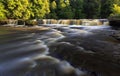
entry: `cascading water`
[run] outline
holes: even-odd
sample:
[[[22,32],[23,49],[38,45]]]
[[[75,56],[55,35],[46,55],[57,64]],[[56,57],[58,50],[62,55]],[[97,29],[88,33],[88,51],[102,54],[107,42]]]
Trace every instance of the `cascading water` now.
[[[110,28],[112,27],[103,25],[104,26],[89,26],[75,25],[75,23],[79,23],[79,21],[75,20],[75,22],[68,22],[70,23],[74,23],[74,25],[65,26],[64,27],[62,23],[64,22],[68,23],[67,20],[62,22],[62,21],[58,20],[58,22],[62,24],[60,25],[56,25],[57,21],[51,20],[47,22],[44,20],[46,23],[42,26],[44,27],[48,27],[48,26],[44,26],[48,23],[49,23],[49,29],[43,30],[42,32],[42,30],[36,33],[35,32],[31,33],[25,33],[5,35],[1,35],[0,38],[0,76],[120,76],[120,71],[119,73],[120,67],[120,61],[119,63],[120,55],[119,57],[120,51],[120,42],[111,35],[117,31]],[[91,25],[95,22],[88,21]],[[83,21],[83,24],[89,25],[85,23],[87,22],[87,21]],[[103,22],[102,22],[102,23],[106,24]],[[53,23],[56,22],[55,24]],[[37,27],[40,28],[42,27]]]
[[[62,24],[67,25],[108,25],[108,20],[106,19],[62,19],[58,20],[54,19],[44,19],[42,20],[38,20],[39,24],[40,25],[53,24],[61,24],[64,25]]]

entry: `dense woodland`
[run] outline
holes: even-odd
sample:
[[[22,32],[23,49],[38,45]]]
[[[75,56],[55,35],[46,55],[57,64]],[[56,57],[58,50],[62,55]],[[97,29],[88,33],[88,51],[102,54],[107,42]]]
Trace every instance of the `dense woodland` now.
[[[47,19],[74,19],[91,18],[107,18],[111,16],[119,17],[120,15],[120,0],[0,0],[0,18],[1,20],[6,19]]]

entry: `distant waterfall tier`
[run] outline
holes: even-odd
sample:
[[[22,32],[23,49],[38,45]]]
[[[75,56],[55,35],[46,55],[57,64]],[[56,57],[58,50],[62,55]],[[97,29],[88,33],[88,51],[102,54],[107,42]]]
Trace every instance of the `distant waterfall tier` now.
[[[94,25],[92,26],[97,25],[109,25],[109,21],[106,19],[58,19],[60,20],[52,19],[41,19],[37,22],[39,22],[39,25],[52,24],[58,24],[71,25]]]

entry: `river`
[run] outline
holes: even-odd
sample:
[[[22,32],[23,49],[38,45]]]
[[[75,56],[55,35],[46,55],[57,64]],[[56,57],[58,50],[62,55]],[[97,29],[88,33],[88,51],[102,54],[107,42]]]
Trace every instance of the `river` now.
[[[0,76],[120,76],[120,41],[115,38],[114,38],[113,34],[117,32],[118,30],[113,29],[109,26],[104,25],[98,26],[84,26],[68,25],[70,26],[55,25],[49,24],[50,26],[46,25],[43,27],[47,27],[51,28],[49,29],[35,33],[21,33],[5,35],[1,35],[0,38]]]

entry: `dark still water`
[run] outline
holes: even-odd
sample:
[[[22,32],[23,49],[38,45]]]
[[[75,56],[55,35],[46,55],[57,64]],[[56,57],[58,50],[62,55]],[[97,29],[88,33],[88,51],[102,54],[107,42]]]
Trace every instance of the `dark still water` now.
[[[119,38],[120,40],[119,30],[114,30],[109,26],[78,26],[72,25],[70,26],[53,25],[49,26],[44,26],[51,28],[49,29],[35,33],[26,33],[5,35],[1,35],[0,38],[0,76],[120,76],[120,43]]]

